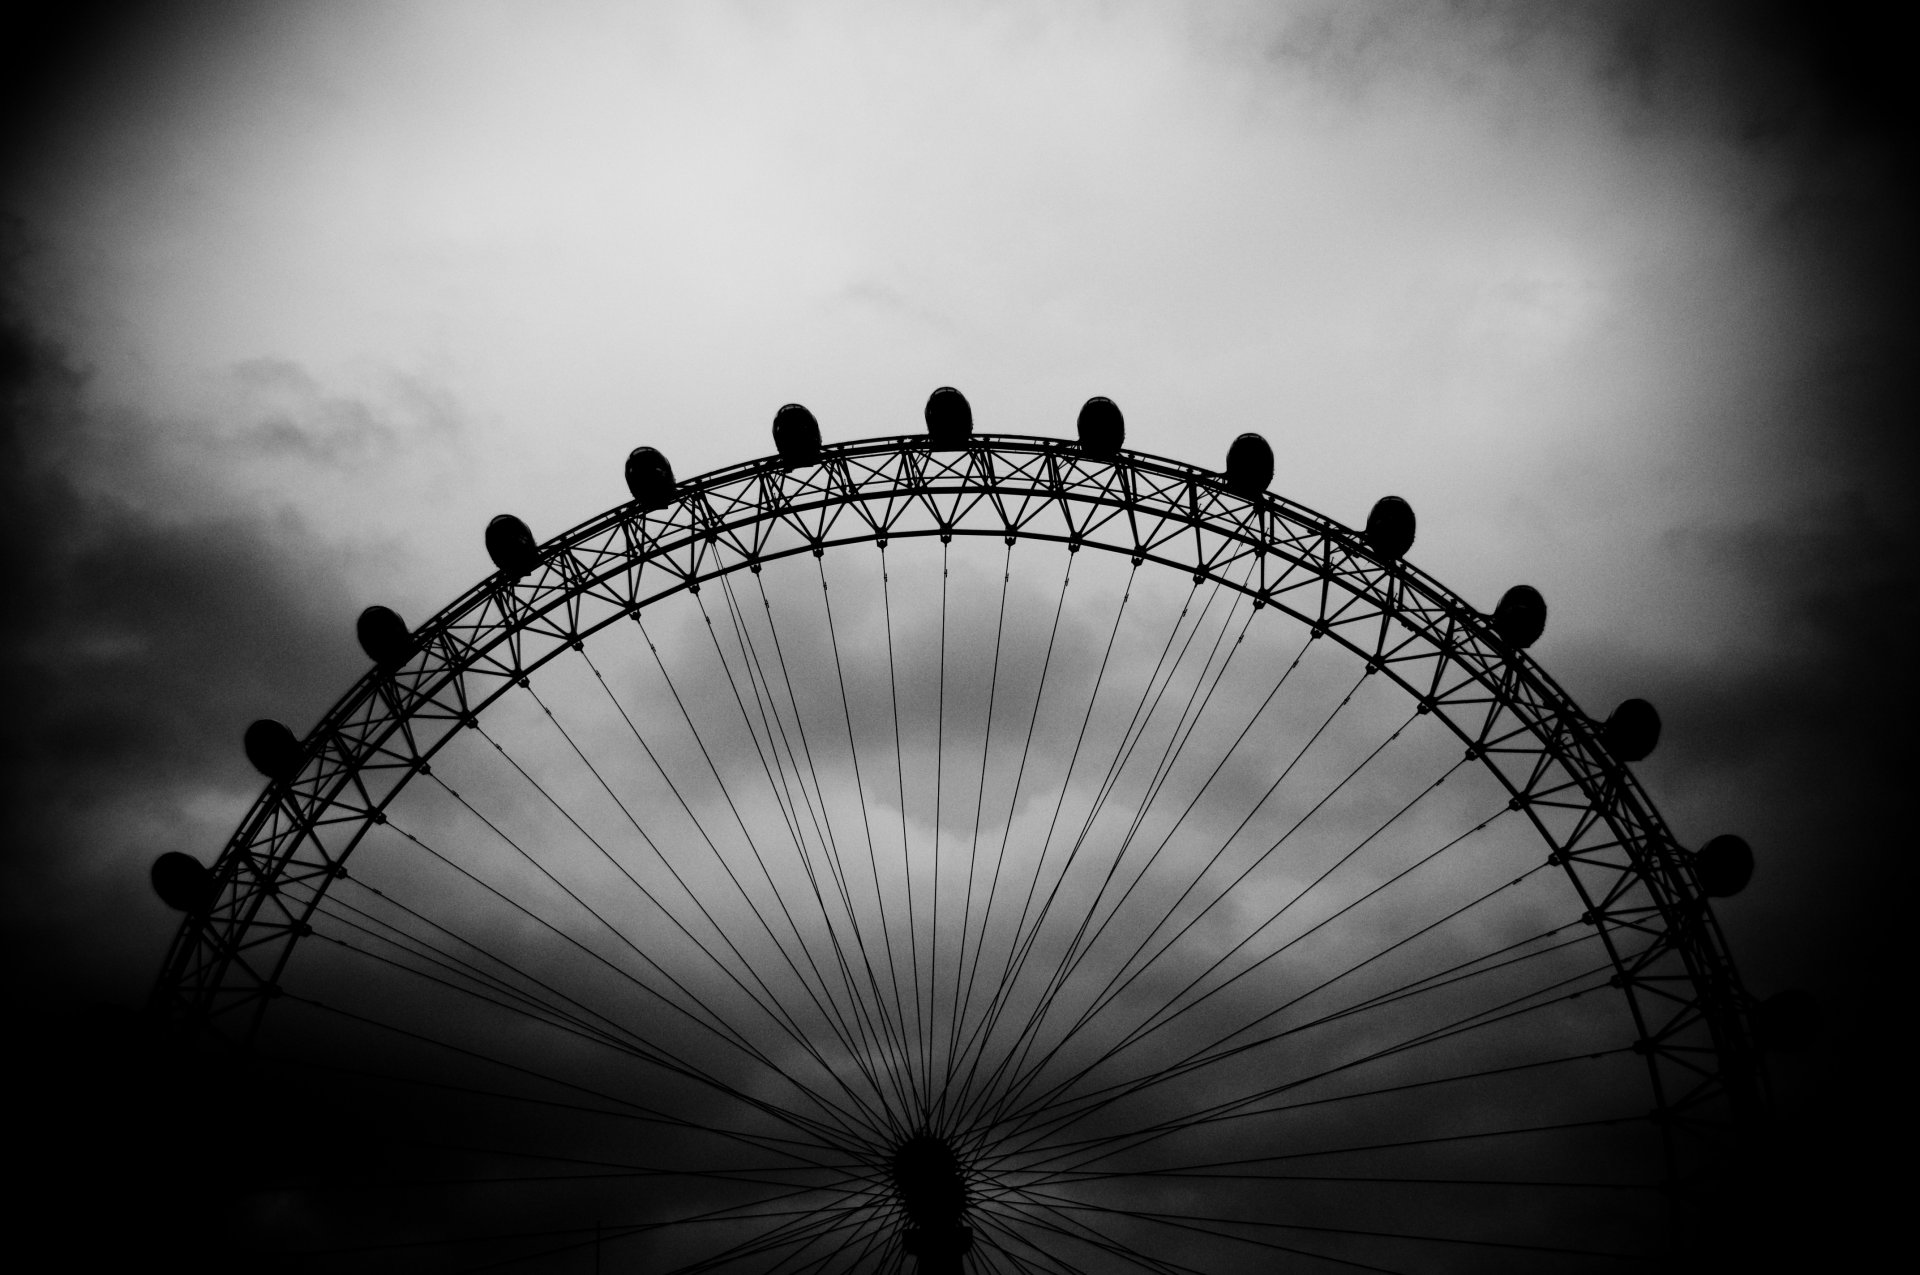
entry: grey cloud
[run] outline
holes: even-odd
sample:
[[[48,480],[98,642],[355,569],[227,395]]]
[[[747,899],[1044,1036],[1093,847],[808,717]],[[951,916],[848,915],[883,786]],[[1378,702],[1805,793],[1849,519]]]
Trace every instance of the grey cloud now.
[[[11,313],[0,328],[5,477],[0,520],[14,562],[4,643],[11,711],[4,726],[6,847],[12,880],[7,906],[13,988],[57,996],[68,990],[125,1001],[140,996],[173,921],[146,888],[146,865],[163,850],[181,849],[210,860],[258,782],[239,755],[239,733],[253,716],[280,716],[302,727],[360,670],[342,561],[290,514],[144,511],[109,491],[95,491],[66,464],[75,450],[113,454],[123,480],[139,481],[150,423],[95,411],[86,402],[84,372],[27,320]]]

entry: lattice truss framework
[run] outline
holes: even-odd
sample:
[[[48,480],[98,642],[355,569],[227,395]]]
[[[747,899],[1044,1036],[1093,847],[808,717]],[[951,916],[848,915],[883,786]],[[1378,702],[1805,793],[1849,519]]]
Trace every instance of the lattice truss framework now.
[[[1683,1175],[1694,1151],[1720,1146],[1761,1085],[1749,1007],[1693,864],[1624,764],[1605,751],[1593,722],[1528,654],[1505,648],[1485,617],[1413,565],[1376,558],[1361,534],[1272,493],[1251,500],[1230,491],[1220,473],[1132,451],[1093,460],[1071,441],[979,434],[959,449],[936,449],[923,434],[828,445],[814,464],[765,457],[683,482],[664,509],[625,503],[549,541],[525,577],[488,576],[415,632],[420,650],[399,669],[369,671],[306,736],[298,775],[265,788],[214,866],[218,901],[177,933],[156,996],[170,1017],[237,1042],[249,1038],[330,881],[345,874],[353,849],[404,787],[461,728],[548,661],[654,602],[727,573],[795,554],[920,535],[1031,538],[1106,550],[1213,580],[1296,617],[1394,681],[1446,724],[1534,824],[1603,940],[1634,1019],[1673,1169]]]

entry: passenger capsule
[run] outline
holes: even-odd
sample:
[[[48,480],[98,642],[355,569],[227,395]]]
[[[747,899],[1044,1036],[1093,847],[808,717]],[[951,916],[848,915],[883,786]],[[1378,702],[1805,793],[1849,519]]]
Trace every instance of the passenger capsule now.
[[[939,387],[931,394],[924,409],[925,423],[934,446],[946,448],[963,446],[973,433],[973,420],[970,404],[961,392],[951,387]]]
[[[1823,1028],[1825,1015],[1819,999],[1804,989],[1789,989],[1775,993],[1754,1007],[1754,1022],[1759,1045],[1768,1050],[1779,1052],[1800,1052],[1812,1044]]]
[[[378,667],[389,669],[404,664],[417,651],[417,645],[402,617],[385,606],[376,605],[366,608],[360,615],[356,625],[358,640],[363,649]]]
[[[510,578],[517,579],[526,575],[538,564],[538,549],[532,533],[523,521],[510,514],[500,514],[490,521],[485,532],[485,543],[488,554],[499,570]]]
[[[1083,453],[1093,457],[1110,458],[1119,452],[1124,443],[1124,418],[1120,410],[1111,399],[1101,396],[1096,396],[1086,401],[1078,415],[1077,430]]]
[[[245,732],[243,743],[245,753],[250,763],[264,776],[275,781],[289,781],[298,774],[303,761],[300,743],[285,725],[275,719],[260,719],[252,723]]]
[[[1601,732],[1602,743],[1613,756],[1624,762],[1637,762],[1649,756],[1657,745],[1661,731],[1661,720],[1653,706],[1644,699],[1630,698],[1620,703],[1606,721]]]
[[[1248,432],[1238,436],[1228,450],[1225,472],[1229,488],[1236,493],[1249,499],[1255,499],[1265,492],[1273,478],[1275,465],[1272,449],[1266,440],[1258,433]]]
[[[1414,512],[1408,502],[1400,497],[1391,495],[1382,498],[1372,507],[1365,528],[1365,537],[1369,546],[1378,557],[1386,562],[1401,559],[1414,542],[1416,523]]]
[[[816,418],[804,405],[789,403],[779,409],[773,421],[772,430],[776,448],[780,456],[790,465],[809,464],[818,460],[822,445],[821,432]]]
[[[151,883],[156,893],[168,907],[190,914],[204,912],[215,900],[218,890],[212,872],[193,856],[178,851],[162,854],[153,862],[150,872]]]
[[[1703,890],[1709,897],[1724,898],[1738,894],[1750,882],[1755,866],[1752,850],[1746,841],[1737,835],[1723,834],[1712,839],[1699,849],[1695,857],[1695,864]]]
[[[1492,617],[1494,629],[1503,642],[1516,649],[1524,649],[1536,642],[1543,632],[1547,616],[1546,604],[1538,591],[1528,585],[1518,585],[1511,588],[1503,595]]]
[[[632,495],[643,511],[654,511],[665,507],[674,501],[675,478],[670,464],[666,457],[655,448],[643,446],[632,450],[625,464],[625,479]]]

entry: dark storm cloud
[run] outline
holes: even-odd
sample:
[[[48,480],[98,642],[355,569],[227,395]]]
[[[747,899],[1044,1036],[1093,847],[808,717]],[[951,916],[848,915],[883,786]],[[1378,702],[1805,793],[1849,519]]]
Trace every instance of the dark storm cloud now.
[[[5,452],[0,518],[12,562],[5,641],[10,707],[4,728],[7,909],[12,987],[121,989],[122,965],[159,951],[173,920],[147,890],[146,867],[162,851],[181,849],[209,861],[258,782],[239,754],[239,733],[252,717],[272,714],[304,727],[357,674],[361,657],[350,641],[351,610],[337,553],[324,548],[295,517],[225,509],[154,511],[145,498],[150,424],[88,403],[85,371],[14,305],[0,319],[0,446]]]

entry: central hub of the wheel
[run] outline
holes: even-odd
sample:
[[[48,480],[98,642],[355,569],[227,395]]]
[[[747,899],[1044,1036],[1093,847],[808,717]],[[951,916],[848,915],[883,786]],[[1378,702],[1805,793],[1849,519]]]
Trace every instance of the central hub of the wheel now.
[[[894,1152],[890,1165],[893,1183],[909,1225],[902,1238],[907,1252],[916,1256],[922,1275],[940,1275],[961,1270],[961,1259],[971,1246],[972,1232],[965,1224],[967,1196],[964,1172],[948,1140],[928,1131],[908,1137]]]

